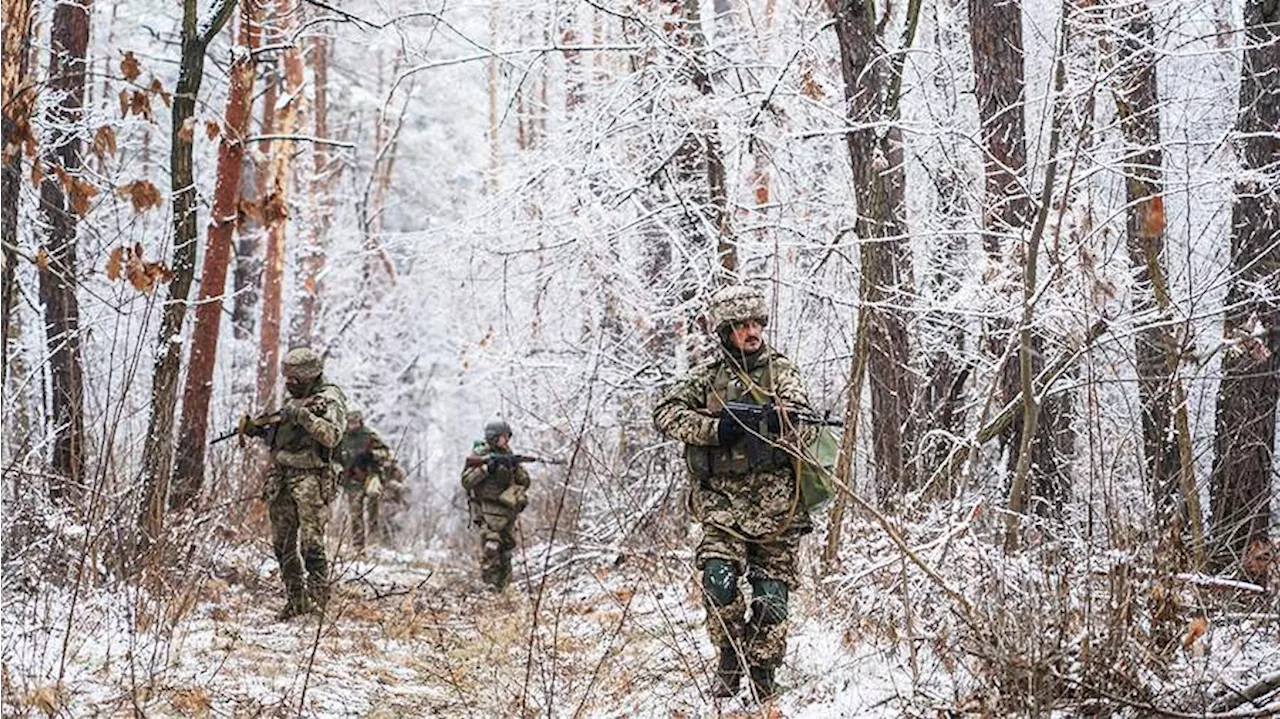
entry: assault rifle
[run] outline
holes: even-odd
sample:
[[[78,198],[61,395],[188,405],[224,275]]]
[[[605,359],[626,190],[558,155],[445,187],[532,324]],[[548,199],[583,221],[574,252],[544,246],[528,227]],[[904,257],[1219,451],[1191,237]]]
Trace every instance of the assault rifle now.
[[[273,445],[276,432],[283,420],[283,416],[280,410],[253,417],[246,413],[238,421],[235,429],[214,439],[210,442],[210,446],[238,436],[240,448],[245,445],[245,437],[262,437],[268,446]]]
[[[794,408],[780,408],[772,402],[762,405],[733,401],[725,403],[722,411],[719,416],[730,415],[743,429],[745,434],[747,455],[753,465],[759,463],[764,456],[765,444],[776,446],[767,437],[780,433],[784,425],[843,426],[843,422],[811,411]]]
[[[492,463],[496,466],[504,466],[511,468],[523,463],[564,464],[564,460],[545,458],[523,455],[495,455],[484,457],[469,454],[465,459],[465,467],[472,468],[487,466]]]

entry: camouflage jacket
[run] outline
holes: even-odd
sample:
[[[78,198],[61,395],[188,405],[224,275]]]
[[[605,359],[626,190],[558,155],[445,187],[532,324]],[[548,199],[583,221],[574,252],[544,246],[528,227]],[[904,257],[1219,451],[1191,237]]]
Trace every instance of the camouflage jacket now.
[[[309,394],[300,398],[289,397],[284,406],[294,409],[295,420],[282,422],[277,430],[271,451],[273,465],[298,469],[314,469],[329,468],[337,461],[337,449],[345,429],[347,409],[345,396],[340,388],[320,377]]]
[[[393,454],[378,432],[367,425],[361,425],[358,429],[346,432],[342,438],[339,455],[343,468],[343,483],[349,485],[361,485],[370,474],[383,474],[394,462]]]
[[[509,497],[513,492],[507,492],[509,487],[517,487],[514,493],[517,499],[523,499],[531,480],[523,466],[516,465],[512,468],[499,467],[495,473],[490,473],[485,465],[471,467],[464,467],[461,478],[461,484],[467,492],[470,499],[491,502],[501,502],[505,504],[516,504],[503,499],[505,491]],[[509,455],[513,453],[508,450],[497,450],[483,440],[477,440],[473,445],[471,455],[485,460],[494,455]]]
[[[796,499],[794,456],[784,448],[807,439],[808,430],[767,439],[772,449],[760,462],[747,463],[741,440],[732,447],[719,447],[717,436],[717,416],[726,401],[744,401],[756,404],[774,402],[781,406],[807,410],[811,409],[798,368],[788,358],[765,346],[743,367],[724,352],[716,359],[694,371],[669,389],[652,411],[656,427],[663,435],[685,443],[691,480],[690,511],[695,519],[753,538],[776,537],[790,530],[802,532],[809,530],[808,512]]]

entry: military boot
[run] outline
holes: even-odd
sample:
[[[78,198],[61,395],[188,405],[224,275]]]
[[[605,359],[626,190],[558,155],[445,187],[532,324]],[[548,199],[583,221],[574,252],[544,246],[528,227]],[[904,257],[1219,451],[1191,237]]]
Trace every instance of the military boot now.
[[[719,661],[716,673],[712,683],[711,691],[713,696],[721,698],[735,697],[739,691],[740,681],[743,672],[738,654],[732,646],[722,646],[720,650]]]
[[[761,703],[768,701],[777,693],[777,686],[774,679],[774,668],[763,666],[750,666],[749,671],[754,697]]]
[[[296,595],[291,595],[282,609],[277,613],[276,617],[277,621],[287,621],[297,616],[309,613],[315,608],[311,601],[301,594]]]

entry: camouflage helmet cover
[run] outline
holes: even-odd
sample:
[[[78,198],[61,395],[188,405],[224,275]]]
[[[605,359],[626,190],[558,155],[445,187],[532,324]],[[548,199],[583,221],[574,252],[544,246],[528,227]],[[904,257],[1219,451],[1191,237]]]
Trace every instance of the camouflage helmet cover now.
[[[503,420],[499,420],[495,419],[487,423],[484,428],[484,436],[486,441],[491,443],[496,440],[498,436],[505,434],[509,437],[513,436],[510,425]]]
[[[763,293],[756,288],[746,285],[732,285],[718,290],[712,295],[708,308],[708,318],[713,332],[719,332],[733,323],[756,319],[766,326],[770,317]]]
[[[290,350],[283,363],[283,374],[286,378],[307,381],[314,380],[323,373],[323,359],[311,349],[303,347]]]

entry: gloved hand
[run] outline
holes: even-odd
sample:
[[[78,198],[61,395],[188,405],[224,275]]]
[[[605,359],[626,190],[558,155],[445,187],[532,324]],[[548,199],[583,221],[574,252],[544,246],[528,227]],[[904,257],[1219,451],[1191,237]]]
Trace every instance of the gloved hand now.
[[[716,429],[718,445],[722,447],[731,447],[745,436],[746,430],[742,422],[729,410],[724,410],[719,417]]]
[[[291,403],[287,403],[280,409],[279,413],[280,417],[283,422],[296,422],[299,410],[298,406]]]

